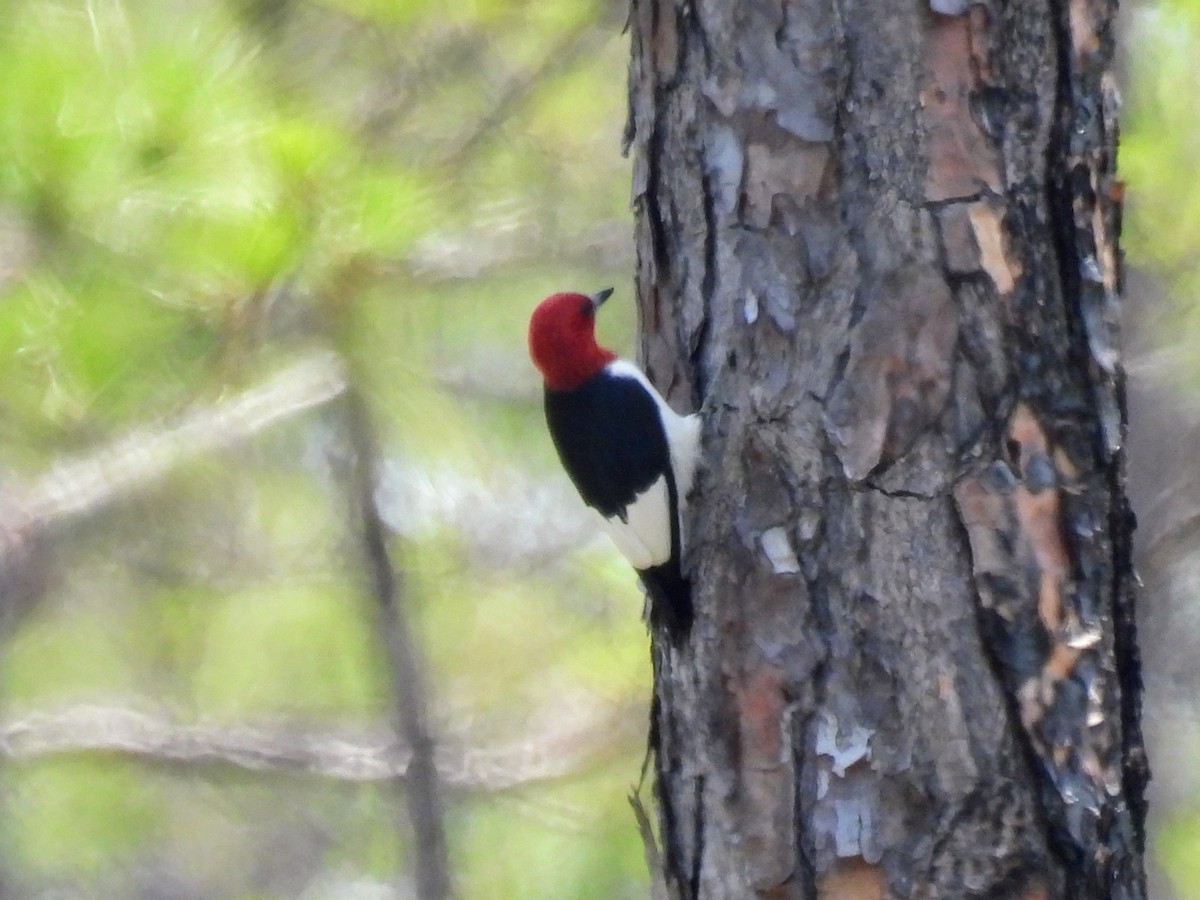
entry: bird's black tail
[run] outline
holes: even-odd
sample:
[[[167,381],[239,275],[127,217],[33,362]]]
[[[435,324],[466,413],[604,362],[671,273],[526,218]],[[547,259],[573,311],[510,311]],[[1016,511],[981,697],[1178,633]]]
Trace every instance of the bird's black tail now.
[[[660,565],[637,571],[650,598],[649,619],[652,628],[667,635],[674,645],[681,645],[690,632],[694,614],[690,581],[682,575],[677,561],[672,560]]]

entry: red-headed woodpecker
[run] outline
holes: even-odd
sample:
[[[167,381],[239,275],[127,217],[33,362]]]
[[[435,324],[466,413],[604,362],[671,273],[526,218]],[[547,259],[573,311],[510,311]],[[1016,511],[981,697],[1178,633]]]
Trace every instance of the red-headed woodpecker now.
[[[650,621],[678,641],[689,630],[693,611],[689,584],[680,571],[682,511],[691,487],[699,448],[700,420],[697,415],[681,416],[674,412],[638,368],[595,342],[595,313],[612,292],[611,287],[593,294],[557,293],[544,299],[532,313],[528,337],[531,358],[545,380],[544,404],[548,428],[562,464],[586,504],[599,514],[602,528],[637,571],[650,597]]]

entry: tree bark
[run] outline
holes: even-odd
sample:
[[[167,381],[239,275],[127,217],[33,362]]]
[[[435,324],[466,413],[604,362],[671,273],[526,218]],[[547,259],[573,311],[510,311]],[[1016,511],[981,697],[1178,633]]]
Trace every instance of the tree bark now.
[[[1133,521],[1124,495],[1124,400],[1116,317],[1120,275],[1112,0],[893,3],[882,0],[633,0],[630,113],[643,363],[675,407],[705,412],[704,461],[689,513],[687,561],[696,585],[697,621],[683,648],[654,642],[657,793],[666,885],[681,898],[1144,898],[1144,760],[1129,548]]]

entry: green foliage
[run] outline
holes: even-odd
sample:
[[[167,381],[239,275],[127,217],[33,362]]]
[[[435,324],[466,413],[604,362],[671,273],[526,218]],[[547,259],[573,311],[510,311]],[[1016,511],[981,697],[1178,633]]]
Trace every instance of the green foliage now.
[[[4,662],[6,688],[9,697],[26,707],[33,701],[42,701],[53,708],[62,705],[67,698],[85,697],[90,700],[127,696],[137,684],[136,661],[129,657],[117,624],[104,608],[67,608],[34,617],[9,645]]]
[[[513,897],[548,900],[565,897],[610,900],[621,898],[641,898],[647,895],[640,839],[635,829],[628,826],[630,815],[625,791],[613,788],[636,767],[637,758],[623,758],[619,763],[574,779],[569,786],[528,790],[519,797],[502,796],[480,803],[473,815],[456,832],[460,845],[455,848],[467,864],[462,873],[463,895],[478,900],[506,900]],[[509,853],[492,853],[495,847],[508,847]]]
[[[103,875],[115,867],[132,864],[143,846],[152,841],[162,821],[161,798],[133,766],[100,757],[38,762],[9,773],[10,787],[8,835],[12,843],[11,858],[33,873],[58,878]]]
[[[221,598],[211,611],[204,649],[193,678],[196,704],[210,715],[235,721],[285,713],[349,719],[386,710],[385,682],[361,599],[319,585],[267,586]]]
[[[1200,326],[1200,309],[1192,299],[1200,292],[1200,271],[1195,250],[1195,235],[1200,232],[1200,186],[1189,176],[1200,153],[1200,134],[1194,126],[1200,89],[1200,71],[1195,64],[1195,48],[1200,38],[1200,5],[1193,0],[1167,0],[1137,11],[1130,21],[1129,81],[1120,152],[1121,174],[1130,186],[1125,245],[1132,262],[1163,277],[1178,300],[1175,315],[1169,317],[1174,339],[1195,340]]]
[[[395,463],[434,512],[396,507],[405,597],[433,677],[433,721],[471,743],[511,746],[578,710],[639,708],[648,687],[646,644],[633,577],[607,550],[584,548],[549,568],[540,558],[497,561],[446,496],[483,521],[504,516],[514,477],[565,487],[541,425],[536,379],[524,356],[526,314],[535,300],[557,287],[617,284],[628,267],[628,165],[617,154],[624,112],[621,22],[591,0],[539,4],[501,0],[454,4],[360,0],[213,0],[179,5],[143,0],[17,0],[6,5],[0,53],[0,462],[32,483],[61,458],[86,454],[135,428],[160,429],[182,411],[230,397],[299,352],[332,344],[343,354],[374,418],[386,464]],[[288,722],[315,730],[373,725],[391,716],[390,681],[337,459],[346,452],[338,418],[318,409],[220,455],[173,468],[169,479],[67,524],[39,563],[37,604],[4,649],[4,695],[12,717],[88,704],[160,711],[186,725]],[[3,866],[30,897],[55,888],[98,897],[145,894],[145,879],[168,877],[197,896],[297,896],[335,879],[389,881],[411,865],[396,829],[403,807],[389,786],[244,772],[225,766],[171,766],[114,755],[80,753],[16,763],[9,769]],[[452,796],[450,818],[455,876],[467,897],[625,897],[646,893],[640,843],[624,798],[641,762],[644,712],[626,735],[609,736],[580,773],[492,793],[485,784]],[[634,312],[628,303],[605,320],[616,343],[629,346]]]
[[[1193,809],[1178,812],[1160,827],[1156,842],[1157,856],[1168,872],[1172,887],[1178,900],[1194,900],[1200,896],[1200,814]]]

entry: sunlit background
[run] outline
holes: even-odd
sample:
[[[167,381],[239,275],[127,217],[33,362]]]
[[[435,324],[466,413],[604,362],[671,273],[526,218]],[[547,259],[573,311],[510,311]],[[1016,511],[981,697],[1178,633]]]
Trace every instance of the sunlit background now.
[[[369,535],[381,523],[400,579],[392,601],[406,618],[438,752],[453,879],[463,898],[640,898],[648,895],[643,847],[627,797],[637,784],[644,750],[650,672],[639,595],[630,572],[588,528],[543,431],[539,386],[523,342],[532,303],[556,289],[618,288],[601,327],[610,344],[633,350],[629,165],[620,153],[625,114],[625,5],[614,0],[89,0],[9,0],[0,29],[0,594],[4,609],[0,693],[0,889],[5,897],[366,898],[410,895],[415,874],[407,804],[388,777],[406,763],[405,750],[389,751],[397,675]],[[1156,775],[1152,852],[1158,897],[1200,898],[1200,804],[1196,586],[1200,573],[1200,333],[1199,1],[1175,0],[1124,11],[1124,138],[1134,414],[1133,481],[1140,513],[1150,734]],[[374,505],[359,487],[378,476]]]

